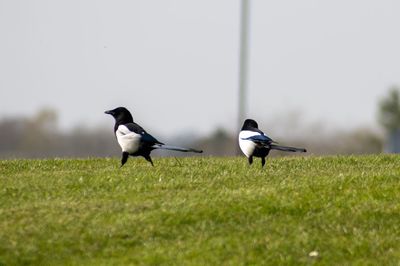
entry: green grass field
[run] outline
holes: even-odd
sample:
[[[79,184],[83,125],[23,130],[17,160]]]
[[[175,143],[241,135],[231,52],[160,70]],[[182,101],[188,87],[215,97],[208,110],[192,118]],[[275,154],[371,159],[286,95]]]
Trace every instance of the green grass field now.
[[[397,265],[400,261],[400,156],[381,155],[377,156],[323,157],[293,157],[269,159],[265,169],[261,171],[259,160],[249,167],[245,158],[180,158],[180,164],[173,158],[154,158],[155,168],[142,159],[130,159],[124,168],[119,169],[119,159],[45,160],[12,160],[0,161],[0,265],[29,264],[54,265],[121,265],[132,264],[155,265],[178,265],[313,264]]]

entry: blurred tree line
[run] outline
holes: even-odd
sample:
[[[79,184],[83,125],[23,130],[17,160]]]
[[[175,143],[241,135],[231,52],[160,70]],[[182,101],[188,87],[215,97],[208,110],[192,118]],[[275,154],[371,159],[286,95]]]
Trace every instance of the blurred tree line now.
[[[0,122],[0,158],[37,158],[60,157],[101,157],[120,156],[120,149],[110,126],[106,128],[77,128],[64,132],[58,127],[58,116],[56,111],[52,109],[43,109],[31,117],[25,117],[3,118]],[[383,146],[383,139],[379,133],[367,128],[362,128],[350,131],[328,130],[321,124],[312,125],[300,121],[298,117],[287,117],[278,119],[280,121],[290,121],[292,122],[279,124],[275,121],[266,122],[260,121],[261,125],[270,125],[271,131],[266,126],[262,128],[276,140],[281,143],[293,146],[306,147],[309,152],[305,155],[350,154],[365,154],[382,152]],[[237,151],[237,132],[228,132],[223,129],[219,129],[207,137],[200,138],[193,142],[193,136],[179,136],[180,143],[170,143],[167,138],[166,143],[202,148],[205,155],[224,156],[235,156]],[[395,122],[400,116],[389,119],[385,116],[383,118],[385,125],[391,128],[399,128]],[[159,156],[185,156],[189,154],[160,151],[155,154]],[[294,155],[294,154],[274,151],[271,156]],[[384,109],[392,110],[391,105],[384,104]],[[290,135],[291,132],[297,132],[297,135]],[[282,131],[289,133],[284,135]]]
[[[378,119],[380,123],[385,130],[387,137],[386,145],[385,149],[387,152],[400,153],[400,90],[398,86],[393,86],[390,90],[388,94],[379,102],[379,108]]]
[[[116,145],[114,137],[110,130],[99,128],[93,130],[78,128],[66,133],[61,131],[58,126],[58,117],[56,111],[51,109],[43,109],[32,117],[28,118],[24,117],[6,118],[0,121],[0,158],[33,158],[56,157],[77,157],[100,156],[108,156],[121,153]]]

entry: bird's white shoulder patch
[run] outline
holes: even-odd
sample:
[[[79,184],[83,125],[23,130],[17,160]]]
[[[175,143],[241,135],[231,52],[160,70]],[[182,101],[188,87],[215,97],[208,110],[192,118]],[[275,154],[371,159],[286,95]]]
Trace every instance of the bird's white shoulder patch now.
[[[239,138],[247,138],[258,135],[262,135],[258,132],[247,130],[242,130],[239,134]]]
[[[120,135],[125,135],[131,133],[135,133],[131,131],[124,125],[119,125],[117,130],[116,133]]]

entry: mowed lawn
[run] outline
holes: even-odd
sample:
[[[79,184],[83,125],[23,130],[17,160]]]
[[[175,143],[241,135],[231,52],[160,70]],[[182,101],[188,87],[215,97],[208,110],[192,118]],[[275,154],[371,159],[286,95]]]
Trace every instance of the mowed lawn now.
[[[400,156],[390,155],[375,156],[293,157],[267,159],[266,169],[261,170],[259,159],[250,168],[245,158],[220,158],[206,157],[178,159],[170,158],[154,158],[155,168],[141,158],[130,159],[123,168],[119,168],[119,159],[100,159],[12,160],[0,161],[0,265],[30,264],[51,265],[241,265],[315,264],[328,265],[397,265],[400,261]]]

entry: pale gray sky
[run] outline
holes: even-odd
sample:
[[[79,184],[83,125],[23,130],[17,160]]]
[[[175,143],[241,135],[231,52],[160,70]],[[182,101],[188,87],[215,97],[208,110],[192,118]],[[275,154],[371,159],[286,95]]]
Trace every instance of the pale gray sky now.
[[[131,110],[136,121],[152,132],[159,132],[170,136],[181,129],[207,133],[220,124],[230,130],[236,130],[239,18],[240,1],[224,0],[112,0],[63,0],[0,0],[0,118],[9,115],[30,115],[45,105],[59,110],[61,125],[67,128],[77,124],[111,125],[111,118],[103,114],[104,110],[123,105]],[[310,120],[322,120],[329,124],[354,127],[375,123],[376,104],[379,97],[385,94],[389,86],[400,83],[400,0],[346,0],[324,1],[319,0],[283,1],[251,0],[251,15],[248,117],[268,121],[288,111],[301,111]]]

